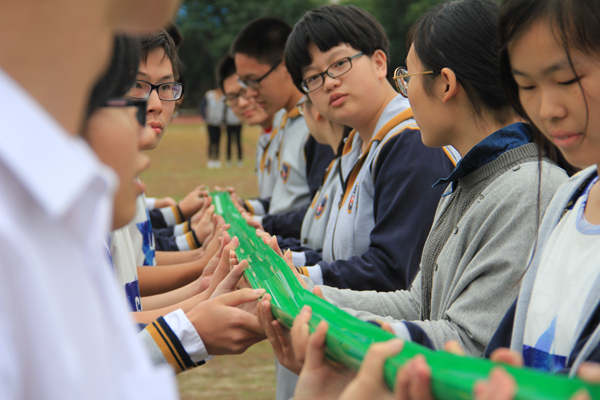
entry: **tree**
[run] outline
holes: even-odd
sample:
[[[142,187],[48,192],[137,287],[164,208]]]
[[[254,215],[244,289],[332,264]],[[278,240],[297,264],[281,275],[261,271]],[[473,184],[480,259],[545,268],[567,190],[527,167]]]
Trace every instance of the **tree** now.
[[[184,41],[179,51],[180,56],[186,67],[184,71],[186,82],[186,95],[183,107],[190,108],[197,108],[205,92],[216,86],[215,69],[219,61],[229,50],[230,46],[239,30],[254,19],[267,16],[279,17],[292,25],[299,20],[305,12],[322,4],[326,0],[249,0],[245,1],[233,0],[221,0],[217,2],[212,0],[184,0],[177,19],[177,23],[181,30],[184,37]]]

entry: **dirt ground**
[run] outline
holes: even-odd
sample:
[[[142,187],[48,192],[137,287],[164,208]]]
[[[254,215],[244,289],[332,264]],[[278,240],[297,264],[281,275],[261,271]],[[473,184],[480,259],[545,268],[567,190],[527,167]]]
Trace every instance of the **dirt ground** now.
[[[254,174],[254,155],[257,138],[260,134],[259,129],[244,126],[242,133],[242,143],[244,159],[244,167],[237,167],[235,158],[233,167],[225,167],[227,134],[222,133],[220,156],[224,168],[207,170],[207,145],[208,141],[206,127],[196,118],[187,118],[175,119],[168,129],[159,147],[149,153],[152,160],[151,168],[141,175],[141,179],[147,184],[147,196],[169,196],[179,199],[189,192],[195,185],[206,184],[212,187],[216,185],[233,185],[241,196],[256,196],[258,192],[256,178]],[[275,394],[274,356],[268,342],[262,342],[252,347],[242,355],[217,357],[203,366],[179,375],[178,380],[182,400],[217,399],[221,400],[246,399],[273,399]],[[232,150],[232,155],[237,156],[237,151]]]

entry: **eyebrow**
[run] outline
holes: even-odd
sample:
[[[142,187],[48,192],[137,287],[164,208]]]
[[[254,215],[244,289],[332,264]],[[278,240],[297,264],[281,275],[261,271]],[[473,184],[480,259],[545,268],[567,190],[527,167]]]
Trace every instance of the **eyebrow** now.
[[[542,71],[542,76],[546,76],[555,72],[562,70],[566,68],[570,68],[570,64],[568,59],[564,59],[546,68]],[[512,67],[512,71],[513,75],[517,75],[525,77],[529,77],[527,74]]]
[[[159,79],[161,81],[168,80],[172,80],[174,79],[174,75],[173,74],[169,74],[164,76]],[[150,76],[144,72],[138,71],[137,75],[145,78],[149,80]]]
[[[332,53],[331,53],[327,59],[329,63],[328,67],[334,62],[338,60],[339,59],[340,53],[344,53],[345,48],[341,48],[339,49],[338,49]],[[317,70],[317,68],[315,67],[309,66],[304,69],[304,73],[308,72],[312,70]]]

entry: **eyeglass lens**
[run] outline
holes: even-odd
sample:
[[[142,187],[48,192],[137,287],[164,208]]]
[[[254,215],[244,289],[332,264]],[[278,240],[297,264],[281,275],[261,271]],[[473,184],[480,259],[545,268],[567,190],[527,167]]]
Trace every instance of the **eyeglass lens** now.
[[[183,93],[183,86],[181,83],[173,82],[168,82],[155,85],[145,81],[137,80],[129,92],[128,95],[133,98],[144,99],[148,98],[152,90],[156,89],[159,99],[167,101],[172,101],[179,100]]]

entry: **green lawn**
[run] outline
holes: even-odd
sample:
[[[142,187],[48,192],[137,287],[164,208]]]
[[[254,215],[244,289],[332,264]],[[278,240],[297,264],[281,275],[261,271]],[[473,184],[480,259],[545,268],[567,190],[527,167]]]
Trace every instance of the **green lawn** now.
[[[179,199],[189,192],[195,185],[206,184],[212,187],[216,185],[233,185],[241,196],[256,196],[258,192],[256,178],[254,174],[254,155],[256,143],[260,131],[256,128],[244,127],[242,133],[244,164],[242,168],[235,166],[225,168],[226,142],[226,133],[221,136],[221,161],[224,167],[219,170],[208,170],[206,166],[207,162],[207,134],[205,126],[196,122],[184,123],[176,120],[169,128],[158,148],[149,153],[152,160],[152,166],[140,176],[147,185],[147,195],[160,197],[168,195]],[[179,375],[178,380],[182,400],[211,399],[227,400],[232,399],[273,399],[275,394],[274,358],[269,343],[263,342],[251,348],[243,355],[217,357],[203,366]]]

